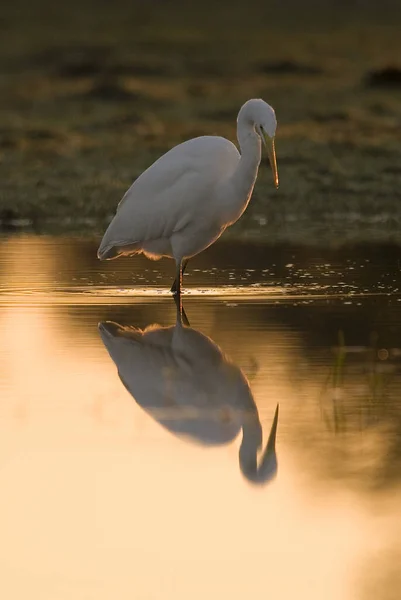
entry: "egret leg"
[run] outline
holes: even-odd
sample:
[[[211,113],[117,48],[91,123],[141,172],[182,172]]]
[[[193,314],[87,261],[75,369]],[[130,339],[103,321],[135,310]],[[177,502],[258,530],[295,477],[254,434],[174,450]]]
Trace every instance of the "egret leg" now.
[[[180,279],[176,277],[176,278],[174,281],[170,290],[173,294],[176,294],[177,292],[177,280]],[[181,272],[183,276],[184,273],[188,263],[188,259],[184,259],[182,262],[182,267]]]
[[[175,284],[176,284],[174,293],[179,297],[181,296],[182,280],[182,262],[181,260],[177,260],[176,265],[176,275]]]
[[[177,260],[176,263],[176,288],[174,292],[173,292],[177,308],[181,317],[182,314],[182,304],[181,295],[182,273],[182,260]]]
[[[179,299],[178,295],[173,295],[177,310],[177,320],[178,320],[184,325],[190,328],[190,324],[180,298]]]

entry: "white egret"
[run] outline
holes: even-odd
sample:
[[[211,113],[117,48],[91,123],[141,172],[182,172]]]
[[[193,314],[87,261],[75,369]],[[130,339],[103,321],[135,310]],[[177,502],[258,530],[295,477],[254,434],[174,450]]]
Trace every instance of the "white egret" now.
[[[99,259],[104,260],[141,253],[154,260],[164,257],[174,258],[176,265],[176,278],[170,291],[180,295],[182,278],[188,259],[201,252],[219,238],[226,228],[238,220],[245,210],[251,197],[261,159],[261,141],[266,145],[276,187],[278,187],[278,175],[274,143],[277,123],[274,109],[261,99],[251,99],[242,106],[237,117],[237,134],[241,155],[233,143],[224,138],[216,136],[201,136],[179,144],[162,156],[138,177],[128,190],[118,205],[116,213],[105,233],[97,253]]]
[[[181,314],[177,311],[177,323],[171,327],[151,326],[143,331],[133,327],[124,327],[114,322],[99,323],[99,331],[106,349],[117,367],[119,376],[127,390],[147,413],[169,431],[174,434],[204,445],[221,445],[234,440],[242,428],[242,440],[239,452],[239,462],[241,471],[248,480],[260,484],[270,481],[277,473],[277,462],[275,446],[278,416],[277,406],[267,443],[258,463],[258,452],[262,445],[262,429],[257,408],[248,383],[242,371],[228,359],[211,339],[191,327],[183,325]]]

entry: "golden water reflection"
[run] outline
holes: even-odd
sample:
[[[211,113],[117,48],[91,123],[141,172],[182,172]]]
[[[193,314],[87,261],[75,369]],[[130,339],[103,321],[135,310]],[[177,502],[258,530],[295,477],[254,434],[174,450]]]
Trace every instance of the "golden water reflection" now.
[[[96,303],[96,298],[76,302],[66,295],[64,303],[51,303],[51,289],[46,303],[35,303],[21,292],[17,304],[10,295],[0,296],[0,534],[0,589],[3,598],[43,600],[134,598],[231,598],[258,597],[342,600],[361,598],[396,599],[399,587],[400,528],[401,384],[397,340],[400,329],[400,310],[386,301],[364,302],[362,307],[318,301],[295,307],[287,300],[277,305],[264,301],[187,298],[186,307],[191,329],[177,332],[175,304],[165,296],[153,302]],[[180,373],[179,390],[186,397],[218,404],[218,427],[212,432],[210,421],[197,422],[198,429],[182,431],[182,413],[173,429],[171,414],[168,424],[146,405],[149,387],[170,382],[166,366]],[[264,485],[256,485],[238,469],[243,430],[243,412],[232,409],[232,401],[242,402],[245,397],[258,433],[251,446],[258,446],[261,432],[265,449],[277,403],[281,406],[276,440],[277,474]],[[128,389],[135,384],[132,348],[111,360],[99,333],[98,324],[112,321],[121,325],[108,326],[113,334],[160,323],[155,335],[163,337],[163,361],[156,361],[153,346],[145,362],[142,346],[135,358],[141,389],[127,391],[115,372],[117,366]],[[2,281],[29,282],[33,265],[46,271],[34,278],[56,276],[61,262],[56,245],[43,244],[44,261],[39,260],[39,244],[34,262],[15,249],[0,265]],[[331,320],[342,325],[343,338],[327,325]],[[152,381],[144,371],[150,360],[154,366]],[[176,334],[174,353],[164,342]],[[370,335],[376,317],[376,337]],[[87,275],[76,266],[77,277]]]

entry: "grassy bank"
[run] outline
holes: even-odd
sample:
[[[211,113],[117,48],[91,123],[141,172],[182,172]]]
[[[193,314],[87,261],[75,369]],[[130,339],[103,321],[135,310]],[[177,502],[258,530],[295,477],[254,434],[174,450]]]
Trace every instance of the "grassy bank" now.
[[[77,227],[107,222],[130,182],[159,155],[180,141],[202,134],[222,134],[235,142],[236,111],[248,97],[262,97],[276,107],[279,123],[277,149],[281,184],[278,193],[273,188],[269,167],[262,168],[251,206],[234,231],[238,234],[277,231],[277,226],[291,232],[303,227],[324,226],[330,234],[332,224],[359,232],[373,229],[396,236],[401,218],[401,165],[400,161],[401,87],[396,76],[372,77],[372,72],[394,64],[394,58],[401,55],[399,36],[400,11],[384,1],[379,17],[368,2],[363,14],[357,8],[345,10],[311,2],[301,11],[295,0],[284,5],[274,2],[222,3],[147,2],[79,3],[74,0],[60,9],[45,1],[32,6],[22,1],[4,9],[0,24],[3,42],[0,47],[0,65],[5,76],[0,79],[0,218],[3,224],[11,221],[43,227],[48,223]]]

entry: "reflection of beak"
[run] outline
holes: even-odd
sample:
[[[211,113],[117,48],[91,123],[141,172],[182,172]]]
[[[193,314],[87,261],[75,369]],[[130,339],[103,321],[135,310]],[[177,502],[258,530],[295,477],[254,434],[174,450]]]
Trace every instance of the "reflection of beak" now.
[[[275,146],[275,141],[274,137],[270,138],[270,137],[266,135],[265,143],[267,147],[267,151],[271,167],[273,174],[274,183],[276,188],[280,187],[279,186],[278,172],[276,159]]]
[[[276,437],[278,421],[279,411],[279,404],[277,404],[274,416],[273,422],[271,428],[269,437],[267,445],[267,448],[271,449],[275,449]]]

